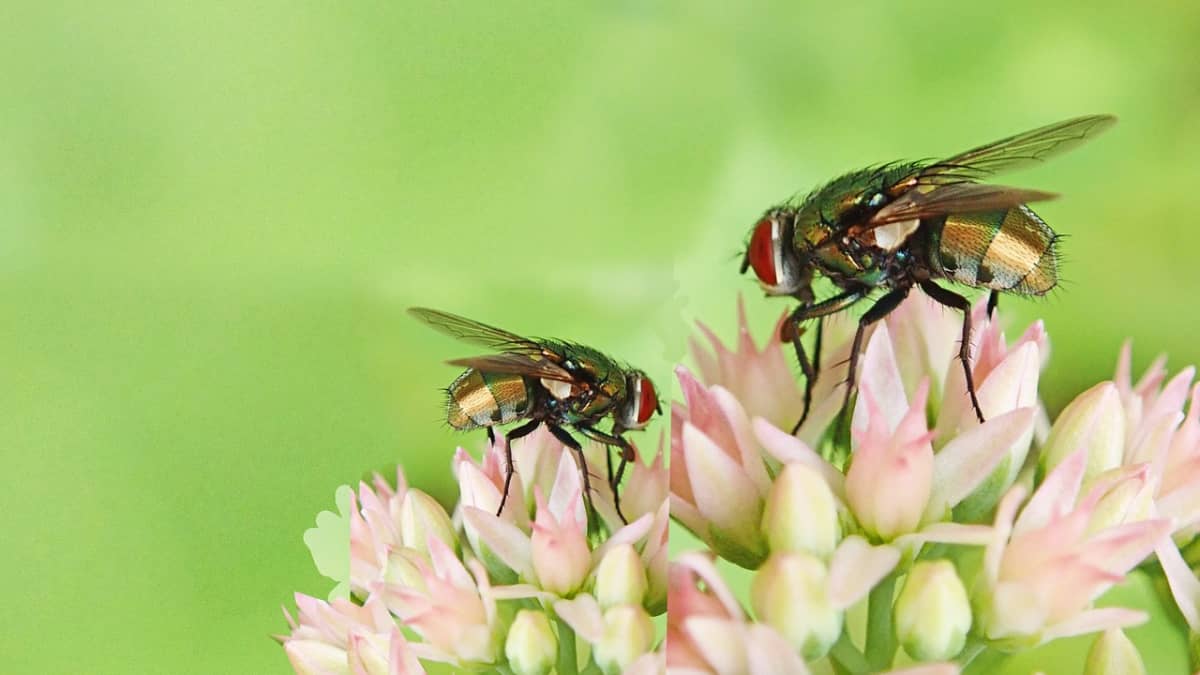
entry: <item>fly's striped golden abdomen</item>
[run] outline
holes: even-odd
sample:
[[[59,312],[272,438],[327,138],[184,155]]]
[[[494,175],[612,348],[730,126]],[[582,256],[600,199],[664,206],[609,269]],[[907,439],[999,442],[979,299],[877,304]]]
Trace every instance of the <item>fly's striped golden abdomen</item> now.
[[[531,399],[531,387],[522,375],[488,373],[469,368],[448,387],[447,422],[453,428],[463,430],[508,423],[524,417],[529,411]]]
[[[975,213],[950,215],[940,222],[930,222],[931,242],[931,266],[945,277],[967,285],[1030,295],[1043,295],[1057,284],[1057,261],[1054,249],[1056,234],[1027,206],[1021,205],[1010,209]]]

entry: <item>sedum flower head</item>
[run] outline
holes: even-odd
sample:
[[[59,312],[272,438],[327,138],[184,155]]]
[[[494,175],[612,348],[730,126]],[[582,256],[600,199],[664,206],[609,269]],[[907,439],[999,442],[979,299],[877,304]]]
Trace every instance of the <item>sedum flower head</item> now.
[[[286,654],[295,672],[303,674],[348,673],[354,668],[359,672],[380,675],[396,672],[408,675],[424,672],[412,653],[404,636],[381,602],[374,598],[360,606],[347,599],[338,599],[328,602],[297,593],[295,597],[299,619],[295,619],[285,610],[285,617],[291,629],[290,635],[281,638]]]
[[[632,668],[654,674],[656,637],[650,617],[665,610],[668,530],[667,475],[660,454],[648,464],[635,461],[626,474],[639,493],[622,506],[631,523],[621,523],[606,485],[592,487],[602,526],[589,536],[581,475],[574,455],[550,436],[535,433],[513,448],[516,471],[503,512],[496,516],[504,484],[504,441],[488,448],[479,462],[460,449],[453,462],[461,496],[453,517],[426,493],[407,485],[401,472],[394,488],[379,476],[359,486],[349,516],[351,597],[326,603],[298,595],[299,621],[290,620],[291,634],[280,639],[297,672],[330,673],[424,673],[424,662],[448,663],[456,672],[504,669],[520,674],[553,672],[557,663],[579,656],[607,673]],[[604,461],[603,448],[589,449],[589,467]]]
[[[677,368],[683,398],[673,406],[670,479],[672,516],[706,544],[709,555],[686,554],[670,567],[667,666],[680,672],[802,672],[796,664],[831,658],[845,672],[881,672],[894,665],[894,644],[900,643],[921,672],[953,672],[980,653],[1025,649],[1064,636],[1115,630],[1144,620],[1143,613],[1117,607],[1095,608],[1094,601],[1155,552],[1191,632],[1200,635],[1200,584],[1174,542],[1190,541],[1200,523],[1200,386],[1192,387],[1190,369],[1168,380],[1158,363],[1136,385],[1130,382],[1125,352],[1116,379],[1085,392],[1050,425],[1036,392],[1050,344],[1042,324],[1034,323],[1010,341],[981,304],[974,308],[969,366],[986,422],[980,424],[970,402],[958,353],[962,317],[916,293],[866,334],[847,438],[833,424],[844,393],[839,383],[850,348],[835,318],[827,321],[821,373],[808,419],[795,436],[787,432],[803,404],[799,386],[774,369],[791,355],[774,325],[759,348],[740,312],[737,345],[730,349],[702,325],[709,349],[692,346],[698,369]],[[749,599],[742,602],[726,587],[715,558],[752,570]],[[860,603],[870,614],[865,638],[847,629],[846,611]],[[758,665],[756,654],[768,654],[771,666]],[[1190,387],[1193,402],[1186,416],[1182,411]],[[1110,636],[1096,649],[1114,650]]]
[[[867,333],[858,358],[858,381],[845,426],[837,425],[854,322],[829,319],[811,413],[796,435],[789,433],[804,400],[777,323],[757,342],[739,306],[737,342],[728,347],[706,326],[692,346],[696,369],[676,368],[682,398],[673,404],[668,467],[663,446],[650,462],[631,465],[621,499],[628,524],[618,517],[605,480],[591,480],[598,519],[589,529],[577,456],[541,430],[510,448],[517,471],[501,513],[508,448],[502,439],[477,459],[460,449],[452,462],[460,499],[450,512],[398,474],[394,487],[378,475],[347,498],[350,565],[343,583],[351,595],[326,602],[299,595],[283,648],[297,673],[423,673],[425,663],[441,662],[457,672],[555,673],[565,662],[602,673],[805,673],[814,670],[922,675],[954,674],[977,657],[1024,650],[1067,635],[1097,634],[1085,668],[1088,673],[1141,672],[1141,658],[1121,631],[1146,619],[1138,610],[1096,606],[1097,599],[1138,567],[1163,576],[1194,645],[1200,643],[1200,581],[1195,572],[1200,531],[1200,386],[1191,367],[1170,377],[1160,359],[1135,384],[1126,345],[1113,379],[1084,391],[1051,423],[1038,398],[1039,375],[1048,362],[1049,339],[1038,322],[1010,341],[982,305],[974,308],[969,366],[986,422],[977,421],[957,355],[962,318],[916,293]],[[667,559],[670,517],[697,536],[707,550]],[[747,593],[735,595],[723,575],[732,563],[748,577]],[[595,476],[606,449],[590,445],[584,455]],[[667,611],[666,640],[659,642],[652,617]]]

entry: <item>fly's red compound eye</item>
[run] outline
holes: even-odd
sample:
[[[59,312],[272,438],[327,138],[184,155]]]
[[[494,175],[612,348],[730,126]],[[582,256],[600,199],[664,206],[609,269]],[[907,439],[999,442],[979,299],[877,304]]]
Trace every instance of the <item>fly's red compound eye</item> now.
[[[775,239],[775,222],[770,218],[765,218],[756,225],[752,234],[747,254],[749,262],[759,280],[767,286],[775,286],[779,283]]]
[[[641,425],[647,423],[657,408],[657,399],[655,390],[653,385],[648,378],[641,378],[639,387],[640,393],[637,416],[637,424]]]

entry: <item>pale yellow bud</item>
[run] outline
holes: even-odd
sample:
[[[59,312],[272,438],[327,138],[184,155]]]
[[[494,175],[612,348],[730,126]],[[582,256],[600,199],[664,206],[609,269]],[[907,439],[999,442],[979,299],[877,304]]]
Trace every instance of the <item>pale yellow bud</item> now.
[[[828,595],[828,570],[820,559],[806,552],[773,553],[754,577],[751,588],[752,605],[759,619],[775,628],[807,660],[819,659],[826,653],[841,633],[844,613],[833,608]]]
[[[939,661],[953,659],[962,649],[972,622],[971,608],[966,591],[951,562],[943,560],[917,562],[908,574],[894,607],[896,637],[907,653],[915,659],[923,661]]]
[[[536,610],[522,609],[517,614],[509,630],[505,643],[505,651],[511,670],[517,675],[546,675],[554,666],[558,648],[557,640],[545,613]]]
[[[768,495],[761,526],[771,552],[804,551],[824,559],[831,555],[842,537],[835,498],[826,481],[812,469],[801,464],[787,464],[774,482]]]
[[[1042,471],[1047,474],[1072,453],[1082,447],[1087,447],[1088,459],[1085,478],[1091,478],[1103,472],[1121,465],[1124,453],[1125,433],[1125,413],[1116,386],[1111,382],[1103,382],[1082,393],[1064,408],[1052,427],[1041,454]]]
[[[1099,635],[1089,651],[1084,669],[1084,675],[1145,675],[1146,670],[1136,647],[1120,629],[1112,628]]]
[[[605,609],[618,605],[641,605],[645,596],[648,584],[646,572],[640,556],[631,544],[624,544],[613,548],[604,555],[595,573],[594,595],[600,607]]]
[[[653,643],[655,632],[650,616],[640,605],[622,605],[610,608],[604,612],[603,619],[605,625],[603,637],[594,646],[595,661],[606,675],[622,673],[626,667],[639,657],[649,651]]]
[[[458,551],[458,543],[454,527],[449,517],[441,505],[429,495],[417,489],[408,489],[402,503],[399,516],[401,538],[405,547],[415,549],[429,555],[428,536],[435,536],[447,545],[451,550]]]

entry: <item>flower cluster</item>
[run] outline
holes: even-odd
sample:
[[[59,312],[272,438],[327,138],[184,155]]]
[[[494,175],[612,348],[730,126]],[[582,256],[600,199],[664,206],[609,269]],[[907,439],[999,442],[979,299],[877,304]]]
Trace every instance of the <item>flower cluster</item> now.
[[[1049,336],[1036,322],[1010,342],[982,305],[973,309],[970,371],[986,421],[980,424],[967,394],[967,378],[958,359],[962,317],[917,293],[870,330],[858,360],[857,398],[842,417],[853,323],[828,321],[811,411],[796,434],[789,433],[805,398],[776,326],[760,348],[740,311],[737,343],[730,348],[705,326],[691,346],[697,369],[676,368],[682,398],[672,405],[669,468],[661,446],[650,463],[635,462],[622,489],[623,523],[605,480],[592,479],[594,513],[588,514],[577,456],[542,429],[509,448],[502,438],[477,460],[460,448],[452,463],[460,498],[451,512],[397,474],[394,485],[377,475],[347,498],[345,532],[322,530],[321,536],[347,542],[350,563],[340,586],[348,596],[325,601],[298,594],[289,634],[280,638],[297,673],[424,673],[425,669],[529,675],[589,673],[879,673],[943,675],[985,668],[1007,655],[1067,636],[1095,635],[1083,672],[1091,675],[1145,672],[1140,653],[1122,631],[1147,619],[1141,611],[1096,602],[1136,568],[1161,580],[1191,641],[1193,668],[1200,666],[1200,385],[1193,367],[1169,377],[1161,358],[1134,383],[1129,346],[1118,357],[1115,377],[1080,394],[1051,422],[1039,399],[1038,383],[1049,356]],[[668,560],[667,534],[672,517],[706,547]],[[510,449],[516,471],[500,513]],[[590,446],[587,466],[602,466],[604,447]],[[652,617],[667,612],[665,640],[659,640]]]
[[[452,517],[427,493],[408,486],[399,470],[395,488],[380,476],[360,485],[349,513],[350,598],[325,601],[297,594],[298,619],[287,616],[292,632],[280,638],[295,670],[300,673],[425,673],[424,663],[443,663],[458,671],[509,672],[518,675],[576,672],[593,663],[602,673],[658,673],[663,667],[651,617],[665,611],[667,591],[667,477],[661,451],[650,464],[634,463],[622,506],[630,524],[620,522],[607,489],[593,487],[601,532],[590,535],[577,458],[549,434],[539,430],[512,447],[516,469],[503,512],[497,515],[504,485],[505,441],[487,448],[480,463],[460,449],[453,460],[461,497]],[[604,461],[593,447],[589,465]]]
[[[1141,662],[1120,629],[1145,621],[1142,611],[1093,605],[1097,598],[1155,555],[1193,635],[1200,631],[1200,584],[1178,547],[1194,540],[1200,525],[1200,385],[1194,386],[1187,416],[1182,411],[1195,371],[1189,368],[1168,381],[1160,361],[1136,384],[1131,383],[1128,348],[1122,353],[1115,381],[1098,385],[1074,400],[1051,426],[1037,396],[1038,380],[1048,357],[1049,338],[1037,322],[1010,343],[982,305],[974,309],[970,367],[986,422],[977,421],[957,355],[962,317],[917,294],[872,329],[859,362],[857,396],[846,437],[833,422],[842,403],[850,340],[828,340],[811,413],[795,438],[787,432],[801,408],[802,395],[777,338],[757,348],[742,314],[737,343],[731,350],[702,325],[711,347],[692,346],[700,377],[683,367],[676,369],[684,400],[672,408],[670,495],[672,516],[705,543],[709,552],[686,554],[671,565],[667,662],[672,673],[805,672],[806,666],[828,659],[842,672],[880,672],[894,666],[899,647],[926,672],[954,672],[977,657],[1013,652],[1066,636],[1102,632],[1094,645],[1088,673]],[[746,610],[719,573],[715,557],[752,571]],[[866,612],[865,628],[850,619]]]

